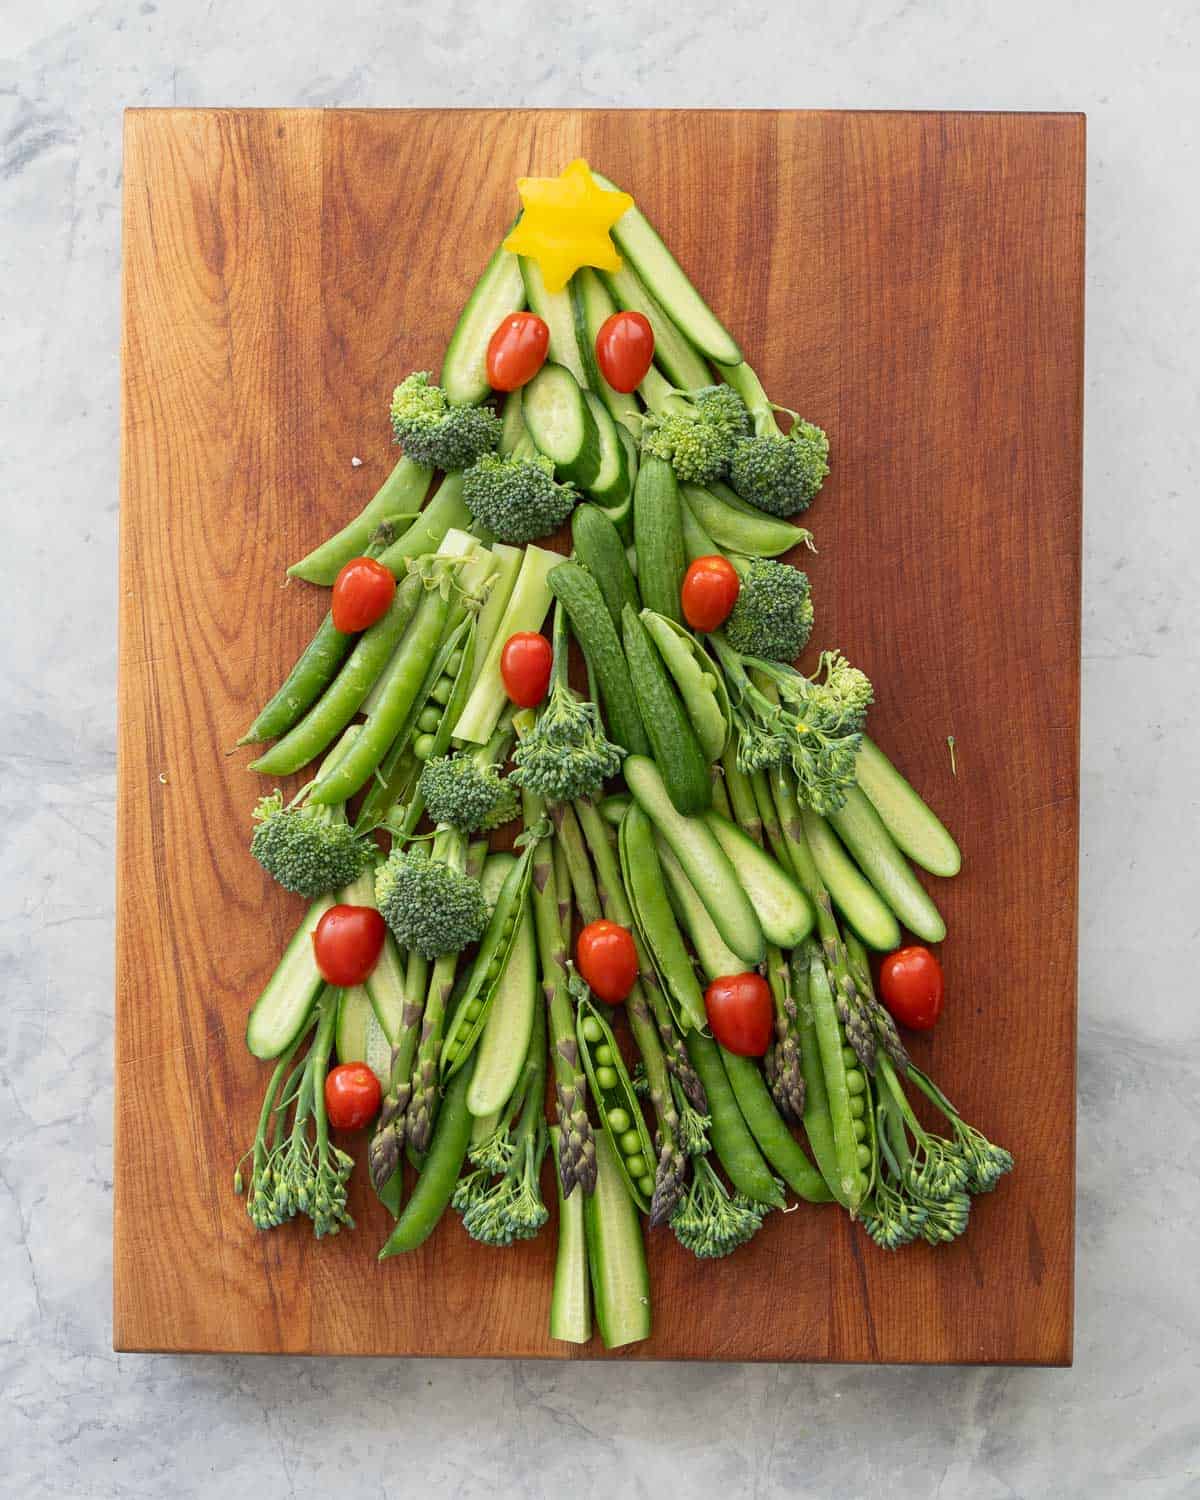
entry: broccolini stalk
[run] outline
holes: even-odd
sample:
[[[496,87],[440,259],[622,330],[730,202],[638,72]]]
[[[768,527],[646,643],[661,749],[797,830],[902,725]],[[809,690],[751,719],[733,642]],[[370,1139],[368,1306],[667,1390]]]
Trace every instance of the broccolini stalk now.
[[[434,961],[422,1019],[421,1035],[413,1070],[411,1098],[406,1113],[405,1135],[407,1144],[419,1154],[429,1149],[438,1096],[437,1077],[447,1005],[452,993],[460,954],[456,951],[441,955]],[[452,829],[439,830],[434,842],[435,858],[440,855],[451,868],[460,868],[468,877],[478,881],[487,851],[486,841],[476,841],[466,848],[463,836]]]
[[[586,1194],[594,1190],[596,1177],[596,1146],[587,1110],[587,1082],[581,1065],[572,1006],[567,987],[570,909],[569,885],[564,881],[561,896],[550,837],[541,840],[534,855],[531,892],[543,987],[548,1015],[560,1139],[558,1158],[563,1195],[568,1197],[578,1183]],[[527,789],[522,793],[523,821],[527,827],[536,827],[544,815],[542,800]]]
[[[290,1216],[281,1212],[282,1204],[276,1206],[274,1153],[282,1138],[282,1118],[288,1102],[292,1060],[301,1046],[309,1037],[314,1023],[309,1023],[276,1063],[263,1100],[254,1141],[235,1169],[234,1190],[239,1196],[247,1190],[247,1213],[255,1227],[260,1230],[274,1227]],[[244,1180],[242,1166],[248,1157],[252,1159],[248,1185]],[[273,1125],[275,1134],[274,1148],[268,1145],[268,1133]]]
[[[979,1131],[965,1122],[954,1107],[932,1080],[914,1065],[909,1063],[906,1075],[945,1116],[952,1126],[956,1146],[968,1172],[966,1187],[972,1193],[991,1192],[1001,1177],[1012,1170],[1014,1164],[1011,1152],[992,1143]]]
[[[678,1140],[680,1121],[671,1087],[664,1050],[651,1013],[642,981],[637,981],[626,1000],[626,1011],[633,1036],[643,1063],[649,1096],[655,1112],[657,1165],[648,1223],[652,1228],[668,1221],[680,1200],[687,1181],[688,1159]],[[583,798],[575,805],[579,823],[594,863],[600,907],[606,917],[629,930],[637,947],[639,967],[643,974],[654,972],[642,947],[606,825],[594,803]]]
[[[692,1187],[675,1210],[670,1222],[679,1242],[699,1258],[718,1258],[729,1254],[753,1237],[761,1226],[766,1209],[740,1194],[731,1196],[704,1156],[694,1158]]]

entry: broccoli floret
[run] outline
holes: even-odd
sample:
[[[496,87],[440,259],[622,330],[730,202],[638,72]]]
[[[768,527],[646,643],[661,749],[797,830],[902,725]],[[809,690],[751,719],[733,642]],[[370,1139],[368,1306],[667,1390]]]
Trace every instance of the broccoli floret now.
[[[429,761],[422,770],[418,784],[418,791],[425,804],[425,810],[433,823],[449,825],[464,833],[494,829],[517,816],[518,802],[516,790],[493,764],[480,764],[476,755],[461,755],[441,756]]]
[[[503,542],[518,545],[552,534],[569,516],[579,498],[573,484],[555,482],[553,461],[541,453],[530,457],[486,453],[465,472],[463,499],[476,522]]]
[[[513,756],[512,782],[553,802],[569,801],[598,792],[605,780],[619,772],[623,751],[606,739],[596,703],[579,699],[567,685],[568,651],[565,610],[561,604],[557,607],[554,628],[554,661],[550,694],[532,729],[519,742]]]
[[[789,517],[806,509],[820,489],[828,471],[829,440],[821,428],[797,418],[787,436],[771,433],[739,438],[733,440],[729,466],[730,483],[740,497],[764,511],[780,517]]]
[[[642,452],[671,464],[678,479],[684,482],[705,485],[727,474],[735,441],[750,431],[750,420],[742,399],[730,387],[721,385],[703,388],[691,393],[673,392],[658,411],[647,414],[642,431]]]
[[[448,471],[466,469],[483,454],[495,448],[500,436],[501,424],[499,417],[488,407],[452,404],[439,386],[431,383],[429,372],[414,372],[393,391],[390,413],[394,439],[414,461]]]
[[[256,823],[250,846],[252,855],[282,887],[312,900],[350,884],[364,871],[376,847],[349,827],[342,804],[327,806],[298,801],[285,805],[278,790],[260,799],[252,813]]]
[[[764,1207],[739,1194],[731,1196],[703,1155],[693,1157],[693,1179],[690,1189],[673,1213],[670,1223],[680,1243],[699,1258],[717,1258],[727,1255],[752,1238],[761,1226],[765,1211]]]
[[[441,860],[432,858],[423,847],[396,848],[375,873],[376,903],[401,947],[429,959],[460,950],[481,937],[490,913],[479,881]]]
[[[814,615],[809,579],[803,571],[773,560],[754,559],[742,573],[737,601],[725,625],[726,637],[736,650],[745,655],[785,662],[793,662],[807,643],[812,630]]]
[[[752,422],[744,402],[739,394],[726,384],[719,384],[699,389],[691,393],[691,399],[702,419],[726,431],[731,438],[746,436],[752,432]]]

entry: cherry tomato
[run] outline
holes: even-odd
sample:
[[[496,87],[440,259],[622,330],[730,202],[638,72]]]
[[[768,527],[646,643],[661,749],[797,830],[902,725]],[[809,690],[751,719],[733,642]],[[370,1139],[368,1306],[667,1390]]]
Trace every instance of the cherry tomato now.
[[[382,1093],[379,1080],[367,1064],[356,1062],[338,1065],[328,1073],[325,1082],[325,1103],[329,1123],[334,1129],[351,1131],[363,1129],[374,1117],[380,1108]]]
[[[538,315],[520,311],[505,318],[492,335],[488,346],[486,364],[488,380],[493,389],[508,392],[524,386],[536,375],[546,360],[549,341],[549,327]]]
[[[923,946],[911,946],[894,951],[883,960],[880,973],[880,988],[885,1005],[897,1021],[914,1030],[929,1030],[937,1023],[943,1009],[944,991],[943,971],[937,957]]]
[[[542,702],[548,691],[553,661],[552,647],[544,635],[534,632],[518,632],[508,638],[502,650],[500,663],[502,678],[509,698],[521,708],[531,708]]]
[[[753,971],[719,978],[711,982],[705,993],[705,1008],[712,1032],[717,1041],[729,1051],[742,1056],[761,1057],[766,1053],[774,1032],[774,1010],[769,988],[762,976]]]
[[[396,591],[396,580],[389,570],[374,559],[365,556],[352,559],[343,566],[336,577],[332,591],[331,608],[334,627],[344,633],[361,632],[381,618],[388,610]]]
[[[638,977],[638,958],[633,938],[628,929],[608,920],[598,920],[585,926],[579,936],[576,947],[576,959],[580,973],[596,996],[610,1005],[620,1004],[626,999]]]
[[[600,372],[614,390],[624,393],[632,392],[646,376],[653,358],[655,342],[652,328],[646,317],[637,312],[619,311],[605,320],[596,335],[595,350]]]
[[[715,631],[727,620],[736,602],[740,588],[740,579],[736,569],[724,556],[715,555],[696,558],[687,569],[681,591],[681,604],[687,623],[695,629],[704,632]]]
[[[386,931],[384,919],[375,908],[347,905],[335,905],[321,917],[313,934],[314,955],[318,969],[328,983],[344,987],[362,983],[373,971],[383,947]]]

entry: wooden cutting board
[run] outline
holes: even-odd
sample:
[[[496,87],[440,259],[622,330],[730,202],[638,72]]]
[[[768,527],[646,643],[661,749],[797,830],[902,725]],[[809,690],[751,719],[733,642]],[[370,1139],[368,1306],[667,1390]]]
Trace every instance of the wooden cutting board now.
[[[437,368],[461,304],[514,212],[517,175],[555,173],[579,154],[634,193],[775,394],[829,429],[834,471],[808,517],[820,551],[811,562],[820,644],[840,646],[877,684],[871,731],[959,835],[965,871],[935,892],[948,921],[946,1018],[912,1048],[972,1122],[1016,1153],[1017,1173],[976,1204],[968,1235],[949,1248],[880,1252],[837,1211],[807,1207],[772,1217],[751,1245],[723,1263],[697,1263],[665,1229],[650,1236],[655,1335],[624,1358],[1069,1363],[1072,1344],[1084,139],[1082,116],[787,112],[191,111],[131,111],[125,137],[114,1323],[116,1349],[597,1357],[547,1339],[555,1234],[504,1252],[474,1246],[452,1214],[420,1253],[378,1265],[385,1218],[356,1173],[356,1232],[316,1245],[304,1223],[257,1236],[231,1188],[234,1163],[250,1141],[267,1073],[243,1048],[245,1014],[298,920],[303,904],[274,888],[245,851],[251,806],[262,787],[230,747],[303,646],[326,605],[323,592],[284,582],[284,566],[357,512],[393,463],[385,413],[392,384],[411,368]]]

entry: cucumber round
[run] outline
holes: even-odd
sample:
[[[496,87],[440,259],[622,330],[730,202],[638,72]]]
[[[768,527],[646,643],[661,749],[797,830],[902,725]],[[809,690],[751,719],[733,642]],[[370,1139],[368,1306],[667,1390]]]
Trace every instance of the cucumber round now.
[[[585,489],[597,478],[601,463],[600,438],[596,422],[579,382],[570,370],[559,364],[547,362],[523,390],[522,413],[528,432],[538,450],[552,460],[560,477]]]

